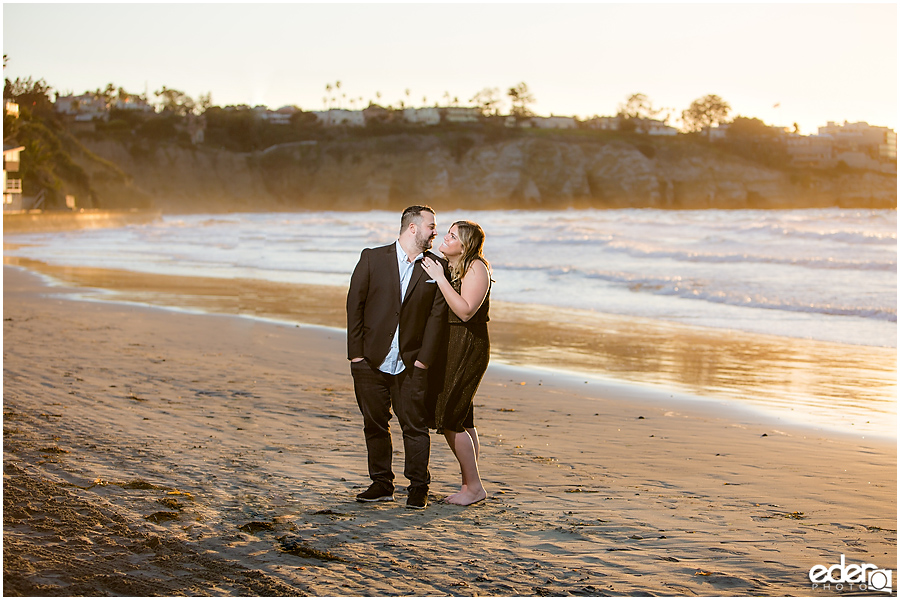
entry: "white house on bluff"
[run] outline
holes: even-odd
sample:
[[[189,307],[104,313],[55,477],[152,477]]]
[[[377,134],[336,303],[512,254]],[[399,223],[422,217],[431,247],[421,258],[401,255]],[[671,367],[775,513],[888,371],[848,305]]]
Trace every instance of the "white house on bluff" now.
[[[74,95],[58,96],[54,104],[56,112],[66,115],[73,116],[76,121],[91,121],[95,119],[107,120],[109,115],[108,108],[104,99],[96,97],[91,92],[76,96]]]
[[[22,210],[22,181],[18,176],[20,161],[20,153],[24,150],[24,146],[9,145],[4,144],[3,153],[3,211],[15,211]]]
[[[546,129],[576,129],[578,126],[577,120],[573,117],[554,116],[552,115],[548,117],[544,117],[536,116],[531,118],[532,123],[535,128]]]
[[[414,108],[410,107],[403,110],[403,118],[406,123],[421,125],[436,125],[440,123],[441,117],[439,108],[435,107]]]
[[[22,180],[18,176],[20,164],[20,153],[26,148],[17,145],[4,143],[3,154],[3,211],[23,210],[22,190]],[[6,114],[17,119],[20,111],[17,103],[11,101],[5,101]]]
[[[324,126],[331,127],[340,125],[355,126],[365,126],[365,119],[362,111],[354,111],[342,109],[331,109],[327,111],[314,111],[313,113]]]

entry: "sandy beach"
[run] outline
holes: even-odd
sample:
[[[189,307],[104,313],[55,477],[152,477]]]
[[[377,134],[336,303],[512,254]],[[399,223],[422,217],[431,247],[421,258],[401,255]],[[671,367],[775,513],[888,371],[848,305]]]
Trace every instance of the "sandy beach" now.
[[[747,333],[735,330],[686,326],[664,321],[547,306],[493,301],[490,330],[494,361],[531,368],[536,365],[570,372],[583,373],[705,397],[716,402],[751,406],[774,417],[797,423],[797,412],[802,411],[800,422],[858,434],[896,437],[897,348],[828,343],[815,340]],[[185,276],[56,264],[6,255],[3,264],[20,266],[80,289],[83,296],[95,299],[131,302],[342,328],[346,326],[346,287],[284,283],[258,279]],[[4,250],[16,249],[16,242],[4,242]]]
[[[476,418],[482,442],[481,468],[488,491],[487,501],[465,509],[438,502],[458,487],[457,466],[441,435],[432,436],[432,504],[423,512],[406,510],[402,475],[396,502],[367,505],[352,500],[367,484],[361,426],[340,328],[294,325],[238,316],[195,313],[128,304],[77,300],[78,287],[52,287],[21,267],[4,266],[4,595],[503,596],[741,596],[836,595],[835,591],[811,589],[809,568],[846,559],[896,570],[896,440],[793,425],[721,402],[694,401],[682,394],[533,369],[492,365],[476,399]],[[219,302],[254,306],[284,301],[284,289],[209,291],[194,307],[217,311]],[[164,292],[139,275],[146,300],[159,293],[179,296],[184,307],[201,294],[184,283]],[[306,295],[294,304],[316,307]]]

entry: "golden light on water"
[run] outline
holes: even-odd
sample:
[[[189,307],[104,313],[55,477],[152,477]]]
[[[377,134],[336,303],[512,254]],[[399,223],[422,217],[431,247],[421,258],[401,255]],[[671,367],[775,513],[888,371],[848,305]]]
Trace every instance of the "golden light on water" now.
[[[493,360],[513,365],[534,366],[595,375],[643,385],[651,385],[721,401],[732,401],[778,415],[791,413],[804,422],[881,435],[895,434],[896,412],[896,350],[688,326],[653,320],[544,306],[493,302],[490,328]],[[28,259],[4,257],[4,263],[24,266],[78,287],[114,290],[113,299],[231,314],[238,314],[341,328],[345,327],[345,288],[249,280],[170,276],[83,267],[59,267]]]

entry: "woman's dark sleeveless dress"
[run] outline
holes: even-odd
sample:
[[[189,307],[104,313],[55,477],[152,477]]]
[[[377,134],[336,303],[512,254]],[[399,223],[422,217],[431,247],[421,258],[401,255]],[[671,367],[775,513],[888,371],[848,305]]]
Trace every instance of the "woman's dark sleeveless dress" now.
[[[471,419],[473,399],[489,363],[490,347],[488,332],[490,287],[481,306],[469,321],[463,322],[453,312],[449,310],[449,339],[444,384],[437,398],[435,410],[435,424],[438,432],[447,431],[464,432],[464,422],[469,416],[466,426],[474,426]],[[453,289],[459,293],[461,288],[461,280],[452,282]]]

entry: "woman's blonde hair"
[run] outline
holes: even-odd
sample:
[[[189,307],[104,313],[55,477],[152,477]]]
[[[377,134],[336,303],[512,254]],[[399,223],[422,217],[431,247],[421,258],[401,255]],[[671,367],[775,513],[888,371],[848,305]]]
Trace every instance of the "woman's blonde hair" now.
[[[490,272],[490,265],[483,255],[483,249],[485,238],[485,234],[482,228],[476,223],[464,220],[453,223],[458,229],[458,237],[462,246],[463,250],[459,260],[455,266],[451,266],[451,272],[452,280],[458,280],[462,278],[468,270],[474,261],[479,260],[483,262]]]

